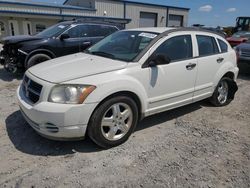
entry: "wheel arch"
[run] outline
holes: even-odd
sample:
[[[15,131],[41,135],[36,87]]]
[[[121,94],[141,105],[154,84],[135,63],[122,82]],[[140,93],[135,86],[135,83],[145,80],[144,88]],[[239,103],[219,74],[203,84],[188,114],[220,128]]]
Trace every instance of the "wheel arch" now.
[[[214,90],[215,88],[218,84],[220,80],[224,77],[227,77],[233,80],[233,81],[237,81],[236,80],[238,73],[238,68],[233,65],[233,63],[229,62],[225,62],[219,69],[216,74],[213,81],[214,86],[213,84]]]
[[[91,115],[92,116],[93,114],[100,105],[101,105],[106,101],[114,97],[121,96],[126,96],[131,98],[136,103],[138,110],[138,115],[139,119],[142,119],[144,116],[142,111],[143,107],[142,105],[143,105],[141,100],[139,96],[134,92],[127,90],[121,90],[123,91],[118,91],[111,94],[102,99],[98,104],[93,111]]]
[[[235,80],[236,80],[236,76],[237,76],[233,71],[229,71],[225,73],[220,77],[220,79],[218,81],[216,86],[217,86],[222,78],[226,78],[229,86],[229,90],[228,97],[230,100],[233,100],[235,96],[236,91],[237,93],[238,88],[237,84]]]
[[[40,53],[45,54],[51,57],[51,58],[55,58],[56,56],[52,51],[45,49],[37,49],[29,53],[25,59],[25,65],[26,65],[28,61],[32,56]]]
[[[230,71],[226,73],[222,76],[222,78],[226,77],[231,79],[234,80],[235,80],[235,74],[231,71]]]

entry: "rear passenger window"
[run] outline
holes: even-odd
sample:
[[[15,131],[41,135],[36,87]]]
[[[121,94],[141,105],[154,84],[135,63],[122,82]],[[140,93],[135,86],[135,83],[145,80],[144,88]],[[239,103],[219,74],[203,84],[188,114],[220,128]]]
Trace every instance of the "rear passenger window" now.
[[[211,55],[219,53],[219,50],[216,42],[214,38],[214,37],[207,36],[201,35],[197,35],[196,37],[197,39],[199,51],[199,56],[204,56]]]
[[[100,28],[101,26],[102,36],[107,36],[111,34],[116,31],[118,30],[114,27],[101,25]]]
[[[223,41],[219,39],[217,39],[219,43],[221,50],[222,54],[223,53],[228,51],[228,45]]]
[[[65,32],[65,34],[68,34],[70,38],[76,38],[89,37],[90,32],[88,26],[86,25],[78,25],[74,27]]]
[[[173,37],[167,40],[162,44],[158,47],[154,53],[158,54],[156,53],[164,54],[169,57],[171,61],[183,60],[188,59],[193,57],[192,44],[191,36],[189,35],[181,35],[183,36],[179,36]]]
[[[104,37],[109,35],[115,32],[116,30],[117,32],[117,28],[113,27],[114,26],[98,25],[91,25],[92,38],[93,37]]]

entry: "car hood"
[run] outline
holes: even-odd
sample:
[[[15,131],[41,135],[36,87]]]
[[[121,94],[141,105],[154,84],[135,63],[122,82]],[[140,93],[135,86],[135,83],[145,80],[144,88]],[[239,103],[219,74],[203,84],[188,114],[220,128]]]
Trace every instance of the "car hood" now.
[[[126,67],[128,63],[122,61],[114,60],[98,56],[82,53],[78,53],[76,54],[70,55],[50,60],[46,62],[42,63],[30,68],[28,71],[35,76],[43,80],[54,83],[60,83],[71,80],[84,77],[103,73],[122,69]]]
[[[32,41],[44,39],[41,37],[36,36],[24,35],[19,35],[17,36],[9,36],[2,39],[2,43],[6,45],[7,44],[16,44],[22,42]]]

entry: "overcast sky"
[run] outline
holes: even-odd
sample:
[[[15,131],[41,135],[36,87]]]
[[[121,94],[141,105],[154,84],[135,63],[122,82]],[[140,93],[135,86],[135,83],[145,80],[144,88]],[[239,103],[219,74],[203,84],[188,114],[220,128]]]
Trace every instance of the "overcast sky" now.
[[[134,0],[134,1],[150,3],[160,4],[172,6],[178,6],[183,7],[190,8],[189,21],[188,25],[197,24],[203,24],[207,26],[234,26],[236,17],[241,16],[250,16],[250,0]],[[61,4],[66,0],[31,0],[29,1],[56,3]]]

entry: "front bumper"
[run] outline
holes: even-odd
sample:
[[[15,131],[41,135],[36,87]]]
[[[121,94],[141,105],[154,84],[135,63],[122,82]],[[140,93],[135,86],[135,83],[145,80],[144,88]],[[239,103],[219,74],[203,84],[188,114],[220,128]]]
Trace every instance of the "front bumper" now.
[[[78,105],[60,104],[45,102],[40,102],[34,105],[30,105],[26,100],[23,94],[21,87],[19,87],[17,91],[18,100],[21,113],[22,111],[23,116],[30,126],[41,135],[50,139],[57,140],[77,140],[82,139],[85,137],[87,126],[89,119],[97,104],[95,103]]]

